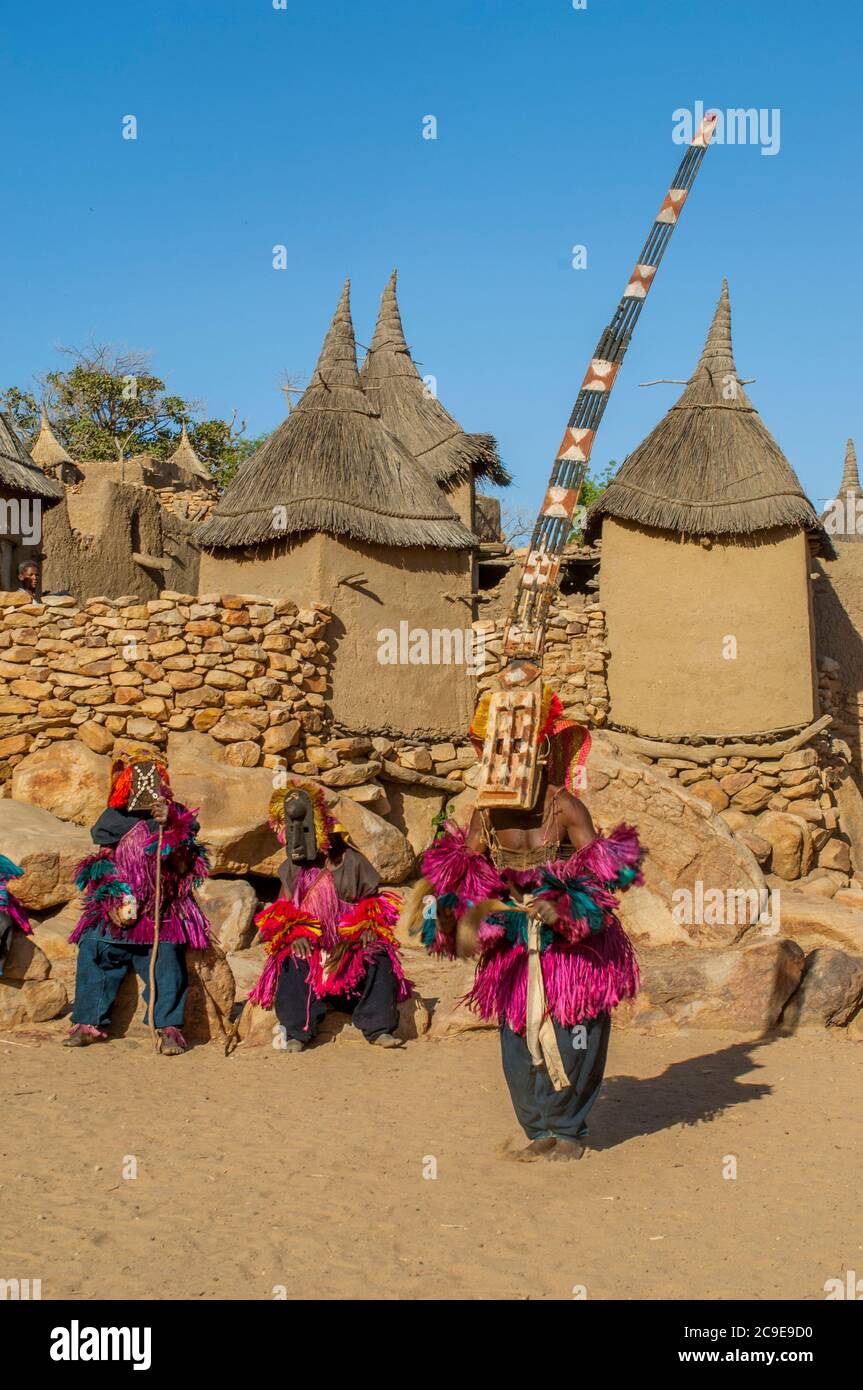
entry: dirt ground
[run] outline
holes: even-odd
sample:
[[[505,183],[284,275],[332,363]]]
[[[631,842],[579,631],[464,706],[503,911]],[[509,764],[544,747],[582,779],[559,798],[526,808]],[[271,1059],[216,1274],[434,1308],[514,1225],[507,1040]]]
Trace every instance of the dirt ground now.
[[[405,1299],[570,1299],[580,1285],[589,1299],[824,1299],[824,1281],[863,1268],[863,1236],[859,1223],[859,1156],[863,1143],[859,1045],[826,1035],[749,1043],[727,1034],[614,1034],[605,1085],[592,1120],[593,1149],[581,1163],[520,1165],[497,1156],[501,1142],[518,1136],[501,1074],[494,1032],[414,1042],[396,1053],[329,1039],[298,1057],[259,1047],[225,1058],[219,1046],[200,1047],[174,1060],[153,1055],[143,1035],[73,1051],[60,1048],[61,1025],[49,1023],[0,1037],[0,1278],[41,1278],[44,1299],[271,1299],[285,1289],[287,1297]],[[737,1178],[725,1178],[730,1155],[737,1159]]]

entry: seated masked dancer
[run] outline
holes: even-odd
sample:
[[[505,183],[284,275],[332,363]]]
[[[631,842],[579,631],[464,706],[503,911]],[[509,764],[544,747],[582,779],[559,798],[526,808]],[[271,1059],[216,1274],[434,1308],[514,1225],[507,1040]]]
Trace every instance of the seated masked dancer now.
[[[270,803],[270,824],[289,854],[279,871],[282,895],[256,917],[269,957],[250,999],[266,1008],[274,1008],[288,1052],[301,1052],[315,1036],[328,1004],[353,1014],[353,1024],[369,1042],[387,1048],[402,1046],[394,1034],[398,1024],[398,1004],[409,996],[411,985],[403,973],[394,927],[400,913],[396,896],[380,889],[380,878],[368,860],[347,841],[346,834],[330,815],[322,790],[313,784],[293,779],[286,790],[277,790]]]
[[[194,896],[194,889],[210,873],[206,852],[197,839],[199,827],[195,814],[173,798],[165,763],[147,751],[126,751],[112,761],[109,804],[90,831],[97,850],[76,868],[76,883],[84,895],[83,913],[69,940],[78,945],[74,1007],[67,1046],[84,1046],[106,1038],[114,1002],[127,971],[133,967],[144,984],[143,999],[149,1008],[149,971],[154,939],[157,854],[161,836],[160,925],[155,974],[156,996],[154,1022],[162,1055],[177,1055],[187,1049],[181,1030],[187,994],[186,948],[206,949],[209,938],[209,924]]]
[[[476,809],[466,831],[449,822],[423,858],[422,869],[436,900],[424,914],[422,937],[431,953],[454,956],[457,938],[467,937],[478,958],[476,977],[465,1003],[482,1017],[499,1021],[503,1069],[516,1114],[529,1142],[516,1156],[524,1162],[546,1157],[558,1161],[583,1157],[588,1117],[602,1084],[614,1006],[637,993],[639,977],[634,951],[616,915],[617,893],[640,881],[641,852],[635,830],[622,824],[606,837],[598,836],[586,807],[576,794],[591,742],[588,731],[565,718],[557,695],[543,686],[537,795],[532,810]],[[474,746],[481,754],[487,727],[490,695],[480,699],[470,731]]]
[[[32,930],[26,911],[9,888],[9,880],[23,877],[24,870],[4,855],[0,854],[0,977],[2,977],[12,944],[15,931],[19,930],[26,935],[30,935]]]

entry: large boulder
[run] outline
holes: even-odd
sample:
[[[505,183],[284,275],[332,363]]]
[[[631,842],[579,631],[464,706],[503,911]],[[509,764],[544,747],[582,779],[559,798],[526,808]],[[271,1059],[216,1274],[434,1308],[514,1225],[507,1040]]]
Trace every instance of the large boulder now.
[[[50,960],[45,953],[35,942],[33,937],[15,929],[1,979],[5,983],[48,979],[51,972]]]
[[[680,944],[692,945],[691,928],[677,921],[669,904],[661,894],[646,885],[630,889],[620,897],[619,916],[627,933],[637,948],[648,945],[657,946]]]
[[[788,1002],[782,1016],[782,1026],[790,1031],[846,1025],[863,1004],[863,957],[832,948],[816,948],[806,959],[806,969],[800,986]]]
[[[213,873],[244,876],[253,873],[274,876],[285,855],[268,824],[268,806],[274,789],[273,772],[263,768],[235,767],[225,763],[221,747],[205,734],[184,732],[169,735],[168,758],[173,792],[177,799],[197,811],[201,826],[201,838],[210,851]]]
[[[67,992],[63,982],[50,978],[20,982],[6,981],[5,975],[0,981],[0,1031],[6,1031],[28,1022],[44,1022],[58,1017],[68,1006]]]
[[[415,866],[415,857],[407,838],[399,829],[364,806],[343,795],[336,802],[332,808],[334,816],[344,826],[354,847],[366,856],[387,884],[401,884],[411,875]]]
[[[15,894],[29,910],[42,910],[65,904],[77,895],[73,875],[76,864],[93,851],[93,844],[85,830],[56,818],[49,811],[9,798],[0,803],[0,851],[25,869],[24,877],[16,881]]]
[[[793,881],[806,875],[812,866],[813,858],[812,838],[807,821],[791,813],[767,811],[757,820],[757,834],[770,843],[772,847],[770,865],[773,873],[786,881]]]
[[[599,830],[607,832],[623,821],[635,826],[646,852],[643,871],[651,899],[633,889],[625,910],[628,928],[640,939],[660,944],[684,938],[697,945],[718,946],[732,944],[750,931],[752,910],[767,887],[754,853],[735,837],[725,820],[700,797],[658,768],[640,762],[614,744],[613,735],[594,733],[583,798]],[[701,909],[717,890],[731,907],[722,914]],[[646,920],[639,931],[638,907],[643,902]],[[741,907],[745,900],[727,896],[741,892],[748,894],[745,913]],[[663,922],[662,903],[673,920]]]
[[[863,796],[849,767],[844,777],[834,788],[834,795],[838,811],[841,829],[849,841],[851,862],[854,870],[863,873]]]
[[[46,913],[31,916],[31,923],[33,927],[33,939],[51,962],[54,970],[60,962],[76,961],[77,953],[77,946],[69,942],[68,938],[79,920],[80,914],[80,902],[77,898],[58,909],[52,909]]]
[[[863,955],[863,910],[857,906],[851,906],[835,898],[815,897],[797,890],[784,888],[779,891],[779,908],[778,917],[781,935],[794,940],[807,951],[820,947],[830,947],[846,951],[855,955]]]
[[[235,981],[236,998],[244,1001],[257,982],[266,962],[266,951],[262,945],[257,945],[246,950],[228,953],[227,959]]]
[[[83,743],[75,739],[51,744],[28,755],[14,769],[12,780],[12,796],[16,799],[44,809],[61,819],[88,828],[99,818],[107,803],[110,760],[96,753]]]
[[[390,804],[390,820],[406,837],[415,855],[420,856],[430,845],[434,837],[435,828],[433,822],[443,808],[445,801],[444,794],[432,788],[393,783],[389,785],[388,796]]]
[[[0,1030],[13,1028],[23,1022],[41,1022],[58,1016],[67,1005],[67,993],[62,982],[51,978],[51,962],[31,936],[15,930],[0,981]]]
[[[188,950],[186,956],[189,979],[189,990],[184,1019],[184,1034],[190,1042],[201,1042],[223,1039],[227,1033],[236,996],[235,981],[223,949],[213,942],[205,951]]]
[[[197,890],[198,900],[209,921],[213,938],[219,943],[225,952],[241,951],[250,946],[256,931],[254,918],[259,905],[257,895],[252,885],[241,879],[231,878],[224,879],[209,877]]]
[[[614,1015],[617,1025],[649,1029],[673,1026],[700,1029],[729,1030],[759,1037],[773,1029],[803,976],[805,953],[792,941],[772,940],[746,946],[722,949],[681,947],[651,948],[639,953],[643,984],[637,999],[621,1006]]]

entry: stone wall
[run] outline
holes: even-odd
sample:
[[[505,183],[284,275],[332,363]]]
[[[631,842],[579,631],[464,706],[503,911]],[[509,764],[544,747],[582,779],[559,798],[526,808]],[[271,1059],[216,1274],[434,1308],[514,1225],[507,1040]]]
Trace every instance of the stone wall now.
[[[452,798],[476,783],[477,761],[466,735],[448,740],[359,732],[333,718],[330,702],[333,666],[339,651],[331,610],[318,603],[302,610],[291,600],[216,593],[197,597],[168,591],[156,600],[90,598],[82,607],[71,597],[50,597],[36,605],[19,593],[0,594],[0,795],[27,798],[29,770],[56,743],[74,739],[97,754],[110,753],[116,739],[134,739],[165,748],[170,735],[207,734],[221,747],[221,761],[236,768],[287,769],[315,780],[393,823],[418,851],[428,841],[431,822]],[[823,897],[858,884],[863,870],[863,802],[852,775],[852,752],[845,740],[819,725],[809,738],[743,747],[680,743],[660,745],[618,734],[642,764],[653,765],[719,814],[753,853],[767,875]],[[552,608],[545,659],[545,676],[559,692],[567,715],[594,727],[606,723],[609,702],[605,674],[608,654],[603,607],[593,599],[575,595],[559,597]],[[480,691],[492,687],[501,662],[502,622],[475,623],[485,640],[485,669],[476,681]],[[843,693],[830,658],[821,662],[821,698],[828,713],[840,707]]]
[[[606,670],[609,653],[607,645],[604,607],[594,599],[579,595],[557,596],[551,608],[543,666],[544,676],[559,694],[567,716],[591,726],[602,726],[608,718],[609,704]],[[485,635],[486,668],[478,682],[479,690],[493,687],[495,676],[502,666],[502,639],[504,623],[502,619],[475,622],[474,628]]]
[[[163,747],[170,731],[206,731],[225,746],[225,760],[237,766],[276,766],[305,759],[305,745],[323,730],[329,668],[328,613],[319,607],[301,611],[291,602],[259,601],[231,595],[192,596],[169,592],[143,603],[134,597],[88,599],[81,607],[72,597],[48,597],[40,604],[29,603],[24,593],[0,593],[0,781],[7,783],[16,764],[25,756],[58,740],[77,738],[99,754],[109,751],[117,737],[132,738]]]
[[[92,598],[80,606],[73,597],[48,597],[36,605],[23,592],[0,593],[0,795],[8,795],[14,769],[23,759],[59,741],[77,739],[96,753],[109,753],[116,739],[133,739],[164,748],[171,733],[206,732],[223,746],[225,763],[240,767],[291,768],[386,814],[401,797],[398,787],[444,796],[457,794],[476,759],[468,742],[428,742],[410,738],[359,736],[332,722],[329,703],[332,658],[331,612],[320,604],[301,610],[291,601],[244,595],[211,594],[198,597],[168,591],[144,603],[134,597]],[[383,780],[394,785],[388,797]]]
[[[679,746],[679,755],[647,756],[642,741],[636,743],[639,759],[675,779],[720,814],[735,834],[751,849],[774,886],[795,881],[803,891],[829,897],[850,886],[861,861],[855,842],[860,798],[853,779],[850,750],[846,742],[823,729],[803,745],[786,752],[781,744],[764,744],[756,756],[735,755],[732,749]]]
[[[160,505],[164,510],[196,525],[201,524],[206,520],[214,509],[219,499],[219,495],[213,488],[206,485],[196,488],[190,484],[189,486],[160,488],[156,490],[156,496]]]

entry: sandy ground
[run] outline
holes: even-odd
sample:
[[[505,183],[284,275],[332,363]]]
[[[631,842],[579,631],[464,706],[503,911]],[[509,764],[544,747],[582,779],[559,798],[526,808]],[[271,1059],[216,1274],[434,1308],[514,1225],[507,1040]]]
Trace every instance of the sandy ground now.
[[[825,1280],[863,1269],[863,1235],[859,1223],[859,1155],[863,1146],[859,1045],[824,1035],[749,1043],[726,1034],[614,1034],[604,1090],[593,1114],[593,1150],[579,1164],[514,1164],[497,1156],[501,1142],[518,1136],[499,1066],[495,1033],[414,1042],[398,1053],[329,1040],[299,1056],[242,1048],[227,1060],[213,1044],[172,1060],[151,1054],[146,1037],[129,1037],[78,1051],[61,1049],[59,1024],[35,1026],[0,1038],[0,1179],[0,1278],[41,1278],[43,1299],[272,1298],[281,1284],[290,1298],[569,1299],[583,1285],[589,1298],[822,1299]],[[730,1155],[737,1159],[737,1179],[722,1177]]]

